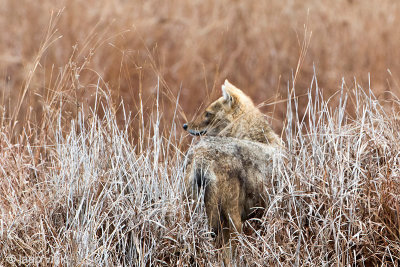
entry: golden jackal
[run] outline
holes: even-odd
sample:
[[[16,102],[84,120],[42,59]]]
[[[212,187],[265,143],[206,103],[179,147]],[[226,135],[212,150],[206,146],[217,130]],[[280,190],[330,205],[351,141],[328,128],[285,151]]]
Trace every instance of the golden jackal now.
[[[267,206],[268,188],[272,188],[274,173],[274,160],[281,143],[280,138],[275,134],[264,116],[254,105],[250,98],[226,80],[222,90],[223,96],[211,104],[200,117],[191,122],[184,124],[183,128],[193,135],[207,135],[189,149],[186,159],[186,172],[185,176],[186,190],[194,200],[198,199],[199,193],[203,192],[204,201],[207,215],[210,226],[217,237],[218,244],[222,245],[229,241],[230,234],[242,230],[242,225],[244,221],[256,215],[257,208]]]

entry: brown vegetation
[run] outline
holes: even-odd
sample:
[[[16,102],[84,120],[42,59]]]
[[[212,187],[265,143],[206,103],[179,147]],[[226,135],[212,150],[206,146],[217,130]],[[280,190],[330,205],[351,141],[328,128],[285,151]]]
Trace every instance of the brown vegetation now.
[[[220,264],[220,251],[215,249],[204,214],[204,207],[198,205],[192,213],[184,213],[188,203],[182,199],[184,140],[181,128],[199,109],[220,94],[220,86],[226,77],[250,96],[256,104],[265,102],[275,130],[282,133],[288,152],[287,160],[278,171],[282,177],[270,198],[270,206],[261,220],[255,220],[245,225],[246,235],[238,234],[239,252],[238,265],[313,265],[398,264],[400,254],[399,221],[399,129],[398,108],[400,57],[400,4],[395,1],[283,1],[96,1],[4,0],[0,5],[0,112],[0,264],[15,263],[26,265],[39,263],[81,265],[190,265],[207,266]]]
[[[297,95],[303,96],[309,86],[315,68],[318,75],[319,87],[323,88],[327,97],[338,91],[344,78],[349,87],[353,87],[354,77],[365,88],[371,87],[380,97],[389,98],[390,94],[384,94],[385,89],[399,94],[400,53],[398,47],[400,40],[400,4],[395,1],[359,1],[341,0],[328,3],[312,0],[298,2],[288,1],[248,1],[244,2],[216,1],[181,2],[177,1],[40,1],[16,1],[6,0],[0,7],[0,26],[3,30],[0,39],[0,77],[3,82],[2,98],[7,114],[13,113],[23,91],[26,86],[26,94],[20,113],[20,124],[26,116],[35,122],[41,119],[48,95],[55,91],[62,93],[72,105],[93,103],[96,85],[100,82],[102,88],[106,82],[117,105],[123,99],[127,109],[137,115],[140,109],[139,98],[143,99],[143,108],[146,114],[154,109],[155,89],[159,79],[162,101],[163,121],[171,121],[179,94],[179,118],[187,116],[191,118],[200,104],[207,104],[209,95],[217,92],[225,77],[247,92],[257,104],[265,101],[270,103],[287,97],[288,82],[295,75]],[[286,103],[276,106],[267,106],[266,111],[273,112],[275,128],[279,131],[286,114]],[[309,40],[310,31],[312,35],[299,75],[296,70],[300,55],[303,40]],[[52,10],[56,13],[63,7],[62,14],[57,18],[53,17],[51,35],[43,50],[43,45]],[[60,83],[60,77],[69,70],[73,71]],[[304,25],[308,26],[308,35],[304,36]],[[26,115],[31,106],[35,112]],[[306,98],[301,97],[301,103],[305,104]]]

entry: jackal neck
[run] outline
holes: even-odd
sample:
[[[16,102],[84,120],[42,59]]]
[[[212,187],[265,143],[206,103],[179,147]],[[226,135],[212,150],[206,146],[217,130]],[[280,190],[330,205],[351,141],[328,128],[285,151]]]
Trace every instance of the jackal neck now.
[[[220,132],[219,136],[232,137],[262,143],[270,145],[281,145],[281,140],[276,134],[273,130],[264,114],[254,107],[254,109],[243,111],[238,113],[238,116],[234,116],[234,120],[224,129]]]

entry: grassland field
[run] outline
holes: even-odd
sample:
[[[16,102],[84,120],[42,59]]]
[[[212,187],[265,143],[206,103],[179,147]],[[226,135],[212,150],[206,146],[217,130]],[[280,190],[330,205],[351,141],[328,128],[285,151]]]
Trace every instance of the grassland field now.
[[[183,132],[181,125],[195,116],[212,100],[220,95],[220,86],[226,78],[246,92],[270,119],[272,126],[285,142],[285,156],[277,171],[281,177],[269,200],[271,204],[262,218],[247,222],[243,233],[238,236],[238,255],[233,264],[238,266],[398,266],[400,261],[400,136],[399,131],[400,59],[400,2],[386,0],[290,1],[208,1],[40,0],[1,0],[0,5],[0,184],[0,266],[221,266],[222,252],[215,247],[202,204],[190,208],[183,187],[183,160],[188,146],[196,140]]]

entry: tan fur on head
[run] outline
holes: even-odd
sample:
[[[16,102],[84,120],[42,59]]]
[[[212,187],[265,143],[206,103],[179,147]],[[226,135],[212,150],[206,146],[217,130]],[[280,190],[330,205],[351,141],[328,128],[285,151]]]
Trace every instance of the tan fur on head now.
[[[238,88],[236,87],[232,84],[226,79],[224,83],[221,88],[222,90],[223,97],[225,101],[230,102],[231,105],[238,105],[238,107],[243,108],[254,108],[254,106],[253,101]]]
[[[184,129],[193,135],[223,136],[249,140],[269,144],[280,144],[280,139],[272,130],[266,118],[253,103],[253,101],[242,91],[233,85],[226,79],[222,87],[222,96],[207,107],[203,113],[192,121],[184,125]]]

